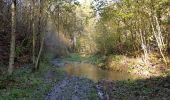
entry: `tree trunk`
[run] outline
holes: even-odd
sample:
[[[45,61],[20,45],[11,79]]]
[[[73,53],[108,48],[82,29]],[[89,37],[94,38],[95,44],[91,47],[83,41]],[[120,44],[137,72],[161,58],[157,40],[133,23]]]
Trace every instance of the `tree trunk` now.
[[[39,49],[38,56],[35,63],[35,70],[39,69],[38,68],[39,63],[42,52],[44,43],[44,38],[45,38],[43,33],[45,32],[42,32],[41,26],[42,22],[41,24],[42,20],[42,8],[43,10],[42,6],[42,2],[44,1],[40,0],[39,3],[40,1],[39,10],[39,23],[38,27],[39,33],[38,32],[39,36],[39,44],[40,42],[39,46],[40,45]]]
[[[39,62],[42,52],[44,44],[44,36],[42,36],[42,39],[40,48],[37,59],[36,58],[35,69],[38,69]]]
[[[60,5],[58,5],[58,39],[60,36]],[[59,40],[59,45],[60,43],[60,38]]]
[[[15,40],[16,34],[15,36],[16,28],[16,0],[13,0],[11,7],[11,11],[12,15],[11,20],[12,20],[11,31],[12,29],[11,34],[11,39],[10,52],[9,63],[8,74],[11,75],[13,71],[14,67],[14,63],[15,53]]]
[[[159,50],[160,53],[162,57],[165,64],[167,65],[167,62],[165,57],[163,53],[163,46],[162,48],[163,45],[161,41],[163,40],[159,40],[162,38],[160,37],[159,36],[155,30],[154,27],[153,23],[151,21],[151,25],[153,33],[157,43]],[[160,34],[160,33],[159,32],[159,34]]]
[[[163,53],[164,47],[164,43],[162,34],[160,26],[157,15],[156,11],[153,4],[154,4],[154,0],[151,0],[151,8],[152,6],[150,17],[152,31],[157,43],[158,48],[161,55],[165,64],[167,65],[167,62],[165,57]]]
[[[141,46],[143,50],[144,54],[144,61],[146,65],[148,62],[148,52],[145,39],[144,38],[141,28],[139,31],[141,39]]]
[[[34,17],[35,12],[35,8],[34,4],[35,6],[35,2],[36,1],[32,0],[32,62],[34,66],[35,64],[35,58],[36,60],[35,55],[35,44],[36,40],[35,27],[35,17],[34,19],[35,15]]]

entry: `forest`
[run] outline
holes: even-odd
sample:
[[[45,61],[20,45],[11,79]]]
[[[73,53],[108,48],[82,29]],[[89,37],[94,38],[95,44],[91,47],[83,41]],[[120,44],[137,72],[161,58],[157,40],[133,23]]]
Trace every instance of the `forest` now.
[[[169,100],[170,98],[170,0],[0,0],[0,100]]]

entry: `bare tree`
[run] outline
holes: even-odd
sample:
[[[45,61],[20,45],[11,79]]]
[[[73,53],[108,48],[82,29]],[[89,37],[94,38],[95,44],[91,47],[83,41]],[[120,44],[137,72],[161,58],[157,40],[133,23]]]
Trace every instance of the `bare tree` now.
[[[36,1],[32,0],[32,61],[34,66],[35,64],[35,58],[36,60],[35,53],[35,45],[36,39],[35,26],[35,17],[34,19],[35,15],[35,2]]]
[[[44,6],[43,8],[43,3],[44,1],[43,0],[39,0],[40,4],[39,2],[39,27],[38,25],[39,29],[39,33],[40,37],[39,37],[41,41],[40,42],[40,46],[37,58],[35,64],[35,70],[39,68],[38,67],[41,55],[43,50],[44,44],[44,40],[45,38],[44,33],[44,29],[43,32],[41,26],[44,26],[44,23],[42,23],[43,19],[42,20],[43,10]]]
[[[11,8],[11,12],[12,16],[11,17],[12,22],[11,29],[12,30],[11,33],[11,39],[10,52],[9,63],[8,74],[11,75],[13,71],[14,67],[14,63],[15,53],[15,41],[16,33],[15,35],[16,29],[16,0],[13,0],[12,3]]]

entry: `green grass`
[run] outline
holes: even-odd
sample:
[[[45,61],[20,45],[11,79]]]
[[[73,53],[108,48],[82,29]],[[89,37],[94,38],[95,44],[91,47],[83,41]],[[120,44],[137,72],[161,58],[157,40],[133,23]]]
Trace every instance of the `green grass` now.
[[[69,56],[64,57],[64,60],[74,62],[80,62],[85,61],[89,63],[96,64],[98,64],[102,62],[103,59],[104,58],[97,55],[83,56],[79,55],[81,54],[76,53],[72,53],[72,54],[67,55]]]
[[[93,100],[98,100],[97,92],[96,89],[93,89],[90,94],[90,98],[88,99]]]
[[[123,59],[124,59],[125,56],[121,55],[111,55],[108,57],[112,57],[110,58],[115,61],[119,61]]]
[[[64,57],[64,60],[69,61],[76,62],[80,62],[84,59],[86,58],[84,57],[83,57],[77,53],[73,53],[71,54],[67,55],[69,56]]]
[[[87,58],[90,63],[94,64],[98,64],[103,63],[103,62],[105,59],[105,58],[97,55],[93,55],[91,56],[90,56]]]
[[[36,72],[33,73],[31,69],[32,66],[28,66],[17,69],[15,71],[12,76],[13,77],[9,77],[5,76],[6,75],[0,76],[0,100],[26,100],[24,99],[33,100],[41,100],[43,96],[47,93],[48,93],[49,89],[54,85],[54,83],[58,82],[59,80],[63,78],[63,70],[53,67],[47,63],[41,63],[40,65],[40,69]],[[50,82],[46,82],[45,79],[46,74],[50,71],[56,73],[54,77],[56,78],[51,79]]]

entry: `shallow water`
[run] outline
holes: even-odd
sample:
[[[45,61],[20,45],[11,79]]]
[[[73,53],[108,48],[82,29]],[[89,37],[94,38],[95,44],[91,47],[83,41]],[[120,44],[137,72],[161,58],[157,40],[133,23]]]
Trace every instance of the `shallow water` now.
[[[71,64],[66,64],[64,68],[65,70],[69,76],[79,76],[88,78],[94,81],[97,81],[102,79],[111,80],[121,80],[136,79],[136,77],[131,75],[126,71],[112,71],[102,70],[91,64],[81,63],[75,63]]]

